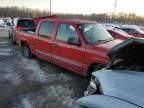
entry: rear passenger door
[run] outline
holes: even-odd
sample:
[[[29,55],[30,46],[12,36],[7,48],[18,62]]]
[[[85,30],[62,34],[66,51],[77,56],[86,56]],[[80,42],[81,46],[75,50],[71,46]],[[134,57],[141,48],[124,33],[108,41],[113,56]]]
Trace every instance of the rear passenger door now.
[[[44,21],[46,22],[42,22],[39,29],[38,34],[36,41],[36,55],[40,58],[45,60],[51,62],[51,61],[52,53],[51,55],[52,51],[52,41],[51,37],[52,39],[52,34],[54,27],[55,23],[54,25],[54,22],[50,22]]]
[[[74,26],[69,24],[60,24],[57,31],[56,35],[55,39],[56,38],[54,42],[53,43],[53,57],[52,55],[53,63],[54,63],[65,68],[78,73],[81,74],[82,72],[83,67],[84,53],[84,49],[82,45],[72,45],[68,44],[68,39],[71,37],[73,37],[79,41],[80,41],[80,39],[76,30]]]

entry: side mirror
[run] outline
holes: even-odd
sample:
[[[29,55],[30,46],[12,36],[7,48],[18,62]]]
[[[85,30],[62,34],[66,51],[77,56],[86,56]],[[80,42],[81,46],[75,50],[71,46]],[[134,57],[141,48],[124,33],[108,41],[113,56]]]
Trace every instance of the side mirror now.
[[[72,37],[69,38],[67,43],[73,45],[81,45],[81,44],[78,38]]]

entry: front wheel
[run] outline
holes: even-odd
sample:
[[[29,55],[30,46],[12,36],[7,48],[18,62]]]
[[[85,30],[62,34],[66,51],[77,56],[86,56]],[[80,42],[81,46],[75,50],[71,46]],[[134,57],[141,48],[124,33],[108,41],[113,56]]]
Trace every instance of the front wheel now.
[[[28,45],[26,44],[25,43],[22,47],[22,52],[24,57],[29,58],[33,57],[32,56],[32,54]]]

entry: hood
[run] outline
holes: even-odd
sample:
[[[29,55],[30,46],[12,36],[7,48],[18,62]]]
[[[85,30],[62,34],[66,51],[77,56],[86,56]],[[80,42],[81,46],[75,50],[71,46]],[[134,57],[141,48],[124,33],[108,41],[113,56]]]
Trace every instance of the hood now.
[[[94,47],[97,51],[98,48],[102,50],[102,51],[106,51],[107,52],[108,51],[115,46],[124,41],[119,39],[114,39],[114,40],[100,44],[98,44],[94,45]]]
[[[92,74],[94,75],[99,82],[101,90],[104,95],[112,96],[129,102],[135,104],[139,106],[144,107],[144,82],[144,73],[140,72],[133,71],[119,70],[100,70],[102,71],[97,71]]]
[[[133,104],[126,102],[128,101],[121,100],[117,98],[111,97],[113,96],[98,95],[89,95],[91,96],[86,96],[81,98],[76,101],[74,105],[81,106],[85,106],[83,107],[82,108],[141,108]],[[82,107],[73,107],[76,108],[80,108]]]
[[[138,54],[140,55],[138,56],[143,55],[144,53],[142,54],[142,51],[144,51],[144,39],[140,38],[131,38],[127,40],[119,44],[118,44],[109,51],[108,56],[111,58],[115,56],[119,57],[120,58],[124,57],[125,55],[129,55],[129,56],[133,54]]]

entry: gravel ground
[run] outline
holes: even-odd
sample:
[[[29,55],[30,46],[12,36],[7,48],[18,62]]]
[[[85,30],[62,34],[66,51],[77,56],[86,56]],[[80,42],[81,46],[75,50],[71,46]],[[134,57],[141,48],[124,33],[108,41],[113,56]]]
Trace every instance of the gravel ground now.
[[[38,59],[38,58],[34,57],[33,59],[27,59],[23,57],[18,46],[13,46],[8,37],[7,33],[0,30],[0,108],[70,108],[72,105],[73,101],[82,96],[88,84],[89,80],[89,79],[83,77],[54,65]]]

